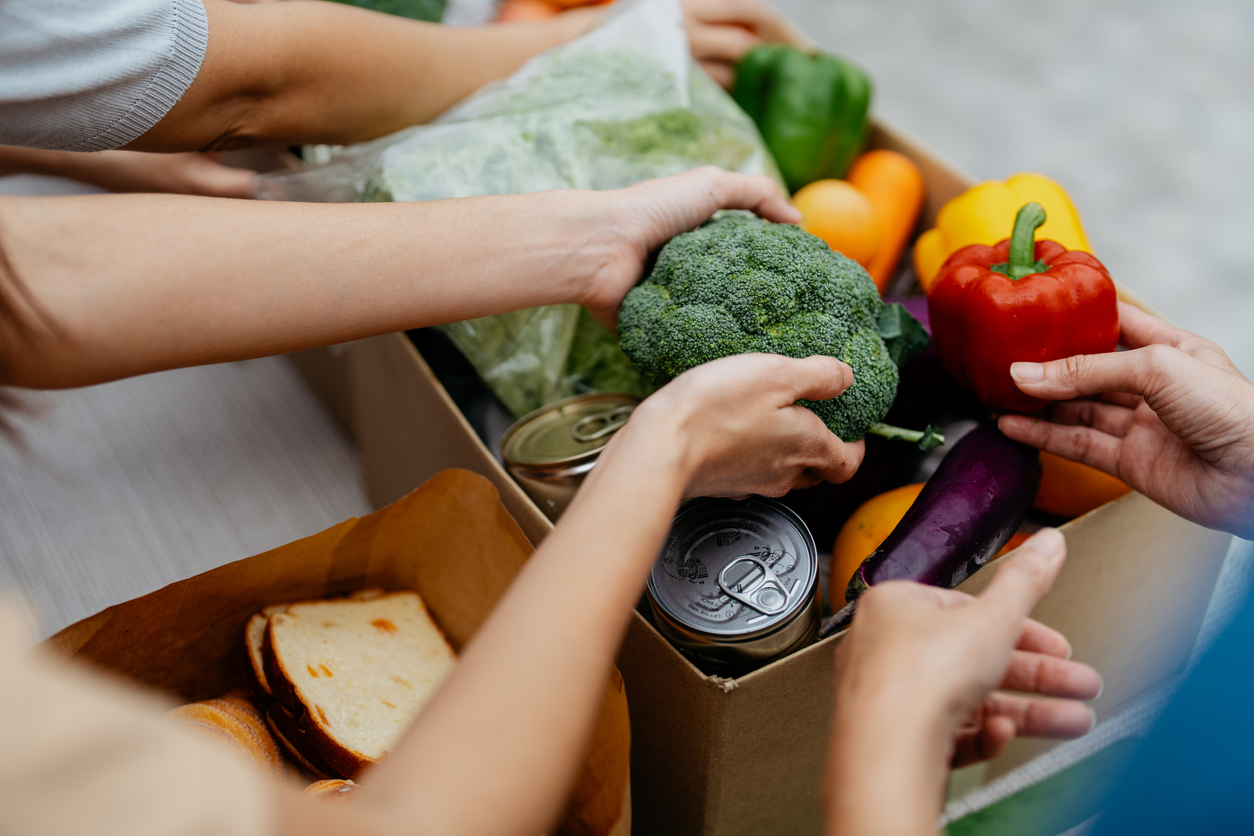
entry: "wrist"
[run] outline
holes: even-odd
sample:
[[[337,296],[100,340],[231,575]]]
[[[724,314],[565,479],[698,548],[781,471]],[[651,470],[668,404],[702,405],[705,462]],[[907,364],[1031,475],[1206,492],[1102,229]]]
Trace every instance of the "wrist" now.
[[[630,215],[617,205],[612,192],[571,191],[555,193],[568,218],[570,251],[577,256],[572,275],[574,284],[569,298],[594,312],[616,310],[626,292],[640,278],[639,269],[648,253],[642,252],[628,222]]]
[[[663,392],[661,398],[656,394],[643,402],[636,408],[627,424],[607,446],[595,471],[617,471],[636,469],[646,472],[659,493],[670,495],[678,502],[696,470],[695,459],[684,428],[686,422],[687,404],[681,401],[670,403]]]
[[[828,825],[840,823],[840,832],[846,836],[866,834],[881,836],[903,836],[935,832],[949,770],[951,739],[944,724],[944,712],[921,697],[927,690],[888,687],[872,689],[848,688],[846,679],[837,688],[836,705],[824,784],[823,801]]]
[[[837,709],[824,781],[823,804],[829,833],[838,825],[841,836],[913,836],[935,833],[949,771],[947,746],[931,724],[911,721],[909,709],[895,711],[886,705],[861,708]]]

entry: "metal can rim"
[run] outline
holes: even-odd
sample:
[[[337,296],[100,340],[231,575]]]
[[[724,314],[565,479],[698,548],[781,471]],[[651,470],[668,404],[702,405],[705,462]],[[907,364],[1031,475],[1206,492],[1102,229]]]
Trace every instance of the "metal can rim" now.
[[[660,595],[652,566],[647,580],[646,589],[650,606],[661,619],[665,620],[670,631],[687,634],[692,638],[707,638],[713,643],[725,646],[747,643],[773,635],[785,629],[805,611],[808,599],[816,595],[819,581],[817,546],[812,533],[802,518],[794,511],[775,499],[755,495],[746,500],[763,503],[789,521],[797,529],[809,551],[811,566],[807,574],[806,594],[798,598],[795,606],[780,614],[779,618],[751,632],[723,633],[703,629],[680,618]],[[686,516],[705,506],[730,501],[725,498],[701,497],[688,500],[681,505],[672,522],[672,529]],[[664,552],[670,541],[670,532],[662,548]]]
[[[624,401],[638,406],[642,399],[634,394],[623,392],[594,392],[580,394],[552,402],[528,413],[517,420],[505,431],[500,442],[501,457],[507,466],[537,470],[547,470],[564,468],[598,456],[614,434],[607,436],[604,443],[590,450],[571,456],[540,463],[516,459],[509,455],[510,444],[520,430],[537,419],[567,406],[600,400],[613,401]]]

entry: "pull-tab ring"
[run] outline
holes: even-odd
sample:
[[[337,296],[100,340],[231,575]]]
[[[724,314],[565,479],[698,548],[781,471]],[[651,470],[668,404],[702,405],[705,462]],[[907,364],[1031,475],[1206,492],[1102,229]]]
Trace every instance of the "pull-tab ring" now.
[[[595,441],[613,433],[625,425],[634,409],[634,405],[625,405],[608,412],[586,416],[575,423],[571,430],[572,436],[576,441],[585,443]],[[595,429],[589,429],[601,425]]]
[[[777,615],[787,608],[791,591],[785,587],[782,581],[767,564],[756,556],[743,555],[730,563],[721,570],[717,578],[719,587],[726,595],[765,615]],[[728,575],[732,568],[749,564],[749,572],[734,581],[729,580]]]

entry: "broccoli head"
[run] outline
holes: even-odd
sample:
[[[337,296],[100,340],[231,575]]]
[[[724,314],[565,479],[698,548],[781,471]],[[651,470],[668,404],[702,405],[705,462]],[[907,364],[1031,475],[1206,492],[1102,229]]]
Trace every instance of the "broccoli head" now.
[[[871,278],[859,264],[830,249],[825,242],[793,225],[774,224],[743,214],[728,214],[675,238],[663,247],[649,276],[626,296],[618,317],[621,347],[649,381],[659,386],[692,367],[724,356],[764,351],[799,358],[820,354],[842,359],[854,369],[854,384],[838,398],[820,402],[802,401],[843,440],[857,440],[886,415],[897,393],[899,363],[910,353],[928,345],[925,331],[899,305],[885,306]]]

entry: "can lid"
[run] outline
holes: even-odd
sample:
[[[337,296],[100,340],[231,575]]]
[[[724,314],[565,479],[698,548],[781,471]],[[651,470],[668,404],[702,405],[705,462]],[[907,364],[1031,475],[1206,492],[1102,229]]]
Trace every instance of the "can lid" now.
[[[746,500],[707,499],[691,501],[680,509],[648,580],[649,597],[673,619],[696,632],[731,638],[746,636],[768,630],[788,620],[807,605],[817,579],[817,555],[813,539],[804,522],[786,506],[769,499],[754,497]]]
[[[502,456],[507,464],[519,466],[551,465],[564,464],[595,455],[606,445],[615,432],[625,424],[640,399],[626,393],[590,393],[554,402],[523,417],[507,430],[501,442]]]

